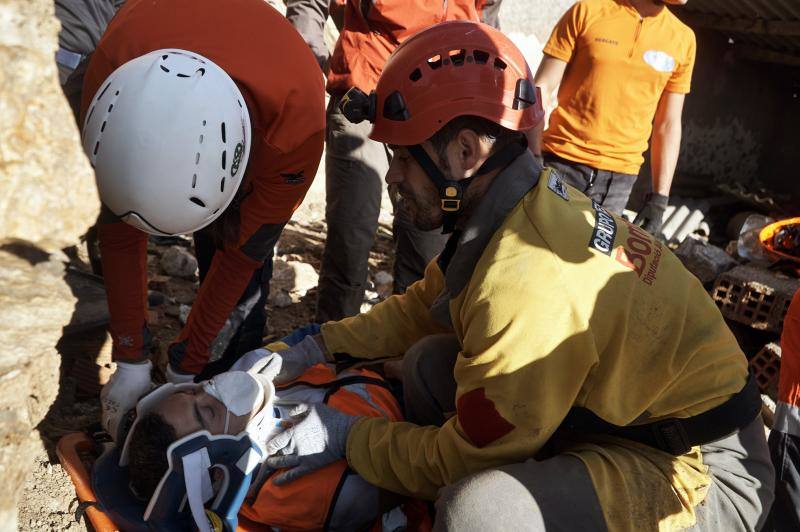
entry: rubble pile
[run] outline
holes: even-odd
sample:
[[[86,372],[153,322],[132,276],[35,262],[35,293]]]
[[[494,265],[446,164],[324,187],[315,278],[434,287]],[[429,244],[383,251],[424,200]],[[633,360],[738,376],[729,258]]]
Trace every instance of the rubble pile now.
[[[703,284],[727,321],[747,357],[762,394],[763,406],[762,412],[766,427],[771,427],[777,399],[781,352],[780,337],[784,319],[793,296],[800,287],[800,265],[769,252],[759,242],[759,235],[764,226],[790,214],[784,206],[786,199],[761,188],[751,193],[739,185],[716,187],[724,195],[675,201],[675,207],[670,209],[661,235],[682,262]],[[676,212],[686,214],[680,225],[675,221]],[[707,188],[705,194],[713,193]]]

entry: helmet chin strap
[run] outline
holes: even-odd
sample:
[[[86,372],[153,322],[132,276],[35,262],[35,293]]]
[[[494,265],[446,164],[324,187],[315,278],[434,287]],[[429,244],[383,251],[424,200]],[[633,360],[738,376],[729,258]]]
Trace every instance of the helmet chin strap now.
[[[479,168],[471,177],[458,180],[451,180],[446,178],[421,145],[414,145],[406,147],[410,153],[439,191],[441,206],[443,213],[443,226],[442,233],[447,234],[453,231],[458,218],[463,211],[463,198],[466,190],[475,177],[486,174],[499,168],[505,168],[514,160],[525,152],[528,146],[527,140],[524,136],[517,142],[513,142],[487,158]]]

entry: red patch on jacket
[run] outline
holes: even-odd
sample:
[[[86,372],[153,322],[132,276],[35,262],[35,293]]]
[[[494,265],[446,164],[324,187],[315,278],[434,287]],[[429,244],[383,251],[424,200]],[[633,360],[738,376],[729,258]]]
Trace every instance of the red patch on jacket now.
[[[486,397],[484,388],[478,388],[464,394],[457,400],[457,413],[458,419],[463,429],[475,445],[482,448],[488,445],[512,431],[516,427],[502,417],[495,407],[493,401]]]

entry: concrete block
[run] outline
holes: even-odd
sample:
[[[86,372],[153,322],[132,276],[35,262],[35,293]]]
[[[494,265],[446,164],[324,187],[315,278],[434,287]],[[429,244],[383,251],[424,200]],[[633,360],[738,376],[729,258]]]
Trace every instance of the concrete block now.
[[[756,329],[779,333],[782,329],[783,321],[794,293],[800,288],[800,280],[783,276],[764,269],[750,266],[739,266],[719,276],[715,282],[712,291],[712,297],[724,316],[730,319],[750,326]]]
[[[775,342],[771,342],[763,347],[749,362],[750,367],[754,374],[757,383],[762,394],[770,397],[773,401],[777,400],[781,357],[781,345]]]
[[[692,238],[686,238],[676,250],[675,254],[689,271],[695,275],[705,285],[711,284],[723,273],[737,266],[737,262],[721,248],[703,242]]]

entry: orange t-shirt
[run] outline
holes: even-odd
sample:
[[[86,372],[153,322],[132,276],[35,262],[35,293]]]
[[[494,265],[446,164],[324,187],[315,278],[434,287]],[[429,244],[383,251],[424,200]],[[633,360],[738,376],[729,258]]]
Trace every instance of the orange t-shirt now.
[[[695,55],[695,37],[693,31],[665,8],[656,16],[642,18],[627,0],[583,0],[573,5],[560,20],[543,50],[545,54],[567,62],[567,67],[558,92],[558,106],[551,115],[549,125],[543,136],[543,149],[565,159],[604,170],[630,174],[638,174],[652,129],[654,115],[663,92],[689,93]]]
[[[261,0],[127,0],[109,25],[91,59],[84,79],[82,115],[103,81],[121,64],[157,49],[176,48],[194,51],[214,61],[237,83],[247,103],[252,127],[252,147],[242,187],[248,187],[240,208],[240,242],[217,251],[196,298],[187,323],[177,339],[187,345],[178,370],[193,374],[201,371],[209,357],[209,347],[240,299],[253,273],[264,260],[254,256],[265,251],[247,243],[258,241],[262,227],[284,224],[300,204],[316,173],[323,149],[325,125],[324,87],[315,57],[291,24],[276,10]],[[115,360],[134,361],[147,357],[148,335],[146,328],[147,290],[147,235],[123,222],[100,224],[99,234],[110,313]]]

